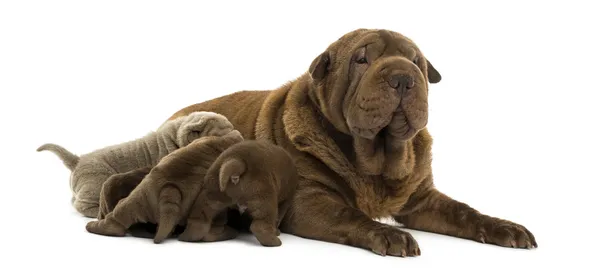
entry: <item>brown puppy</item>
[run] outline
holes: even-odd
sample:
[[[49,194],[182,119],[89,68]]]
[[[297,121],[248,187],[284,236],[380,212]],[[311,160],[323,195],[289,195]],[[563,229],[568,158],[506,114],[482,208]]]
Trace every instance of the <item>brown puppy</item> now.
[[[252,219],[250,230],[263,246],[281,246],[278,227],[282,218],[286,213],[290,205],[293,194],[297,186],[297,172],[292,159],[286,151],[282,148],[266,142],[256,141],[245,141],[232,146],[220,155],[210,168],[205,178],[205,183],[189,216],[186,229],[180,236],[187,241],[199,241],[207,234],[215,216],[226,212],[229,207],[236,206],[243,210],[247,209]],[[174,226],[168,226],[160,222],[156,237],[160,240],[165,239]],[[195,174],[195,178],[185,178],[186,180],[193,179],[202,179]]]
[[[432,139],[426,128],[428,113],[428,84],[440,82],[441,76],[413,41],[396,32],[373,29],[359,29],[343,36],[332,44],[310,64],[308,72],[291,82],[273,91],[243,91],[189,106],[175,113],[170,119],[196,111],[214,111],[225,115],[246,138],[270,141],[287,149],[297,163],[300,180],[291,208],[282,223],[281,230],[298,236],[366,248],[383,255],[412,256],[421,254],[418,244],[409,233],[373,220],[374,218],[393,217],[408,228],[434,232],[507,247],[529,248],[538,246],[534,236],[522,225],[483,214],[464,203],[454,200],[440,192],[434,186],[431,165],[431,149]]]
[[[99,220],[104,219],[105,216],[114,209],[117,203],[128,196],[141,182],[146,175],[151,171],[152,167],[145,167],[127,172],[110,176],[102,186],[99,202],[99,211],[98,218]],[[128,231],[133,237],[149,238],[153,238],[156,230],[156,225],[151,223],[139,223],[130,227]],[[181,233],[181,226],[178,226],[179,229],[172,233],[176,234]]]
[[[200,177],[204,177],[211,165],[221,153],[231,146],[244,140],[238,130],[232,130],[224,136],[212,136],[202,137],[164,157],[143,179],[141,183],[125,198],[118,202],[114,209],[101,220],[89,222],[85,227],[89,232],[99,234],[113,236],[124,236],[128,228],[136,223],[157,223],[173,227],[178,224],[185,225],[187,216],[192,206],[195,201],[204,182]],[[210,241],[223,240],[232,238],[237,234],[234,230],[225,226],[226,214],[222,214],[218,217],[210,231],[209,236],[205,236],[203,240]],[[155,238],[155,242],[163,241]]]

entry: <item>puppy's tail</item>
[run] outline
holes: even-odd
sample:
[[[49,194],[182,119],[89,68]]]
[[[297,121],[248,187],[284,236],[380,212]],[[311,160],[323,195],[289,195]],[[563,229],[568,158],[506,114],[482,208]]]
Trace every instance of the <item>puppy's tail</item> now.
[[[182,199],[182,195],[179,189],[171,185],[169,185],[161,190],[159,197],[158,204],[159,218],[157,230],[154,239],[154,243],[160,243],[166,239],[172,232],[175,227],[178,223],[180,217],[181,211],[180,205]]]
[[[246,170],[246,165],[243,160],[233,157],[217,161],[209,168],[207,178],[212,179],[216,178],[216,175],[218,171],[219,188],[222,193],[226,188],[229,182],[235,184],[239,183],[240,177]]]
[[[78,163],[79,161],[79,157],[70,152],[64,148],[58,145],[54,144],[45,144],[36,149],[38,152],[46,150],[50,151],[54,153],[62,160],[64,164],[69,170],[73,171],[75,167]]]

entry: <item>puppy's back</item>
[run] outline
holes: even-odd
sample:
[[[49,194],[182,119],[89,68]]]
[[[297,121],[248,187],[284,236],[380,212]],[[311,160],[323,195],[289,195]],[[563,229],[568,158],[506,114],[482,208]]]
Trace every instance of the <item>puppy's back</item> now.
[[[275,145],[264,141],[250,140],[246,140],[230,147],[222,153],[213,165],[213,167],[220,166],[226,161],[237,160],[243,162],[245,168],[244,172],[246,175],[255,176],[256,179],[262,179],[264,175],[274,176],[279,184],[277,187],[287,188],[289,183],[296,183],[297,177],[297,171],[294,163],[291,157],[287,151],[281,147]],[[215,178],[219,177],[218,171],[211,167],[208,176]],[[290,186],[295,187],[295,185]]]

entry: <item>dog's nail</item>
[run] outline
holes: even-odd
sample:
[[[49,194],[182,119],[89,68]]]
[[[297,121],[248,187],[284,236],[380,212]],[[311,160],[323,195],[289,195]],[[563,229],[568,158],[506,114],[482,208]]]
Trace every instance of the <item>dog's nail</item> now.
[[[513,239],[510,243],[513,248],[516,248],[516,241],[514,240]]]
[[[532,244],[529,242],[527,242],[527,248],[530,249],[532,248]]]
[[[401,252],[401,257],[405,257],[406,256],[406,252],[407,251],[403,250]]]

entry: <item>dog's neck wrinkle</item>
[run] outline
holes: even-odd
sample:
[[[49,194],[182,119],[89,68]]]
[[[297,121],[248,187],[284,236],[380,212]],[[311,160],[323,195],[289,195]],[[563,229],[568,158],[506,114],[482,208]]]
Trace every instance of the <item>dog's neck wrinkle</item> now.
[[[295,143],[298,149],[312,154],[318,158],[333,170],[342,170],[343,173],[338,173],[348,181],[356,180],[356,176],[362,177],[371,175],[360,172],[353,163],[356,158],[356,147],[354,146],[352,137],[336,130],[314,103],[306,94],[310,92],[301,93],[303,91],[295,88],[289,92],[294,92],[286,102],[290,107],[289,115],[284,114],[284,123],[292,124],[290,119],[296,119],[305,122],[312,120],[316,121],[315,124],[299,127],[295,130],[290,126],[285,126],[285,128],[290,128],[287,133],[293,141],[294,135],[303,143]],[[382,168],[383,173],[375,176],[388,180],[396,185],[410,174],[411,174],[415,166],[415,157],[412,143],[414,139],[395,144],[395,148],[391,151],[387,150],[385,156],[385,161]],[[315,128],[316,130],[309,131],[305,130],[307,128]],[[296,113],[297,117],[291,117],[290,113]],[[350,173],[356,173],[352,176]],[[286,123],[286,119],[290,120]]]
[[[355,137],[339,131],[325,116],[318,106],[318,102],[315,103],[314,96],[310,96],[309,108],[314,112],[319,125],[336,144],[344,155],[355,167],[361,173],[365,175],[384,175],[386,179],[392,182],[403,178],[412,171],[414,164],[410,157],[411,153],[408,149],[412,140],[404,141],[400,143],[394,143],[393,149],[386,149],[383,138],[377,135],[375,139],[366,141],[376,142],[366,149],[372,150],[367,153],[372,153],[373,157],[365,157],[365,153],[358,153],[359,149],[364,151],[365,147],[358,147],[358,142],[354,141]],[[381,166],[372,167],[378,170],[371,170],[363,172],[360,161],[366,162],[371,162]],[[396,168],[402,169],[402,171],[388,171],[392,166],[384,166],[388,164],[392,164]],[[383,157],[392,157],[394,162],[384,161],[384,158],[374,158],[378,156]],[[390,152],[395,154],[387,155],[385,151]],[[310,86],[309,89],[314,89],[314,86]],[[388,173],[384,173],[386,169]],[[380,162],[373,162],[374,161],[382,161]]]
[[[343,115],[341,107],[338,114],[336,111],[331,111],[327,105],[330,104],[325,97],[321,97],[318,95],[319,89],[327,90],[327,86],[328,82],[324,81],[321,86],[317,86],[314,82],[311,81],[309,77],[304,77],[302,82],[305,84],[298,86],[300,88],[306,88],[308,91],[308,97],[314,110],[318,113],[319,119],[322,121],[326,121],[328,126],[332,127],[336,132],[349,133],[349,130],[346,123],[343,120]],[[338,124],[334,124],[337,115],[338,119]],[[327,113],[322,109],[327,107],[328,113]],[[334,121],[329,120],[333,119]]]
[[[350,187],[357,189],[361,183],[360,176],[356,170],[331,136],[327,133],[325,124],[323,124],[324,118],[319,118],[318,112],[312,104],[306,101],[308,96],[306,91],[301,89],[292,89],[290,95],[286,101],[288,106],[283,117],[286,133],[297,149],[312,155],[325,164],[328,168],[337,172],[340,177],[349,183]]]
[[[322,110],[320,108],[317,99],[314,94],[316,91],[315,85],[311,85],[306,88],[309,88],[309,96],[310,102],[308,106],[311,110],[315,112],[318,123],[323,130],[328,134],[337,145],[346,157],[350,159],[354,156],[352,148],[352,137],[344,132],[340,132],[326,117]]]

